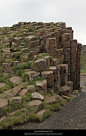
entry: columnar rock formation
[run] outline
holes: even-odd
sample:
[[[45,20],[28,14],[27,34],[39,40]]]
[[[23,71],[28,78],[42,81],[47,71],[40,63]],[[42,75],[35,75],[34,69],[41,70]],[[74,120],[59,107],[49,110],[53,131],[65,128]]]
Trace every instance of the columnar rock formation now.
[[[4,111],[6,110],[1,111],[6,107],[8,112],[10,113],[8,105],[11,106],[12,103],[13,105],[12,111],[17,110],[18,110],[17,106],[15,106],[15,104],[19,104],[20,106],[18,107],[22,107],[29,111],[31,110],[26,108],[28,107],[26,106],[36,107],[37,109],[38,110],[33,113],[38,112],[37,115],[41,114],[43,116],[44,112],[49,108],[49,110],[58,110],[58,105],[64,105],[62,104],[61,103],[63,98],[67,99],[71,99],[71,97],[76,97],[72,95],[75,94],[79,92],[80,84],[80,61],[82,44],[78,43],[76,39],[73,39],[73,32],[72,27],[66,27],[66,24],[62,22],[55,23],[53,22],[49,23],[37,22],[19,22],[19,23],[12,26],[13,27],[8,27],[0,28],[0,94],[0,102],[1,102],[0,106],[0,110],[1,112],[0,117],[4,115]],[[53,108],[48,105],[47,109],[45,105],[46,104],[56,104]],[[16,113],[14,112],[9,115],[12,116]],[[29,112],[25,112],[26,116],[30,113]],[[37,100],[32,100],[32,99],[36,99]],[[9,98],[9,102],[8,104],[8,100]],[[24,111],[24,109],[20,110]],[[2,120],[1,118],[0,123]]]

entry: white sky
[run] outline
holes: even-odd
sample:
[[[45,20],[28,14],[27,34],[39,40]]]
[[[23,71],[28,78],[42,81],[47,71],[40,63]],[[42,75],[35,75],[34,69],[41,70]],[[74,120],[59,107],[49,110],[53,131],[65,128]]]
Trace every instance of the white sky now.
[[[38,21],[45,22],[65,22],[67,27],[73,27],[74,33],[74,39],[76,39],[84,45],[85,43],[86,45],[86,0],[0,0],[0,27],[7,26],[11,26],[19,22],[34,22],[32,21],[40,22]]]

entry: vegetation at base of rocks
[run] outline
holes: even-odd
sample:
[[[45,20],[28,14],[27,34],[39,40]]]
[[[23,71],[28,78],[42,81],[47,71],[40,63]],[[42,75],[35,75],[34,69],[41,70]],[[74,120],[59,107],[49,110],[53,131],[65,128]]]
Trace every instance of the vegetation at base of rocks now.
[[[27,82],[29,79],[29,75],[25,72],[23,73],[22,74],[22,79],[23,83],[25,80]]]
[[[9,116],[2,121],[0,125],[0,129],[4,129],[11,128],[16,124],[19,124],[24,123],[28,121],[36,121],[40,122],[44,119],[43,118],[42,116],[37,116],[36,114],[32,113],[28,114],[28,112],[22,112],[19,116],[15,115],[17,116]]]
[[[27,64],[22,64],[18,66],[14,66],[12,67],[12,71],[14,71],[27,68],[31,68],[31,62],[27,62]]]
[[[43,116],[43,120],[44,120],[50,116],[51,114],[51,113],[50,109],[47,109],[44,114]]]
[[[53,91],[48,89],[47,92],[49,96],[53,96],[54,92]]]

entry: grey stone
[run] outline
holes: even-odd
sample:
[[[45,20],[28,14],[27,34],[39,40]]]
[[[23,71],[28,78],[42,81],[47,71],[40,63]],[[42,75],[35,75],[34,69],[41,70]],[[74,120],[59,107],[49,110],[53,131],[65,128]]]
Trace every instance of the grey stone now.
[[[8,101],[3,99],[0,99],[0,111],[5,107],[8,105]]]
[[[37,99],[44,100],[44,96],[43,96],[40,94],[36,92],[32,93],[31,95],[33,99]]]
[[[21,104],[22,101],[22,97],[14,97],[9,99],[11,103],[12,102],[14,104]]]
[[[15,84],[19,84],[22,83],[22,77],[18,76],[14,76],[10,78],[10,81]]]

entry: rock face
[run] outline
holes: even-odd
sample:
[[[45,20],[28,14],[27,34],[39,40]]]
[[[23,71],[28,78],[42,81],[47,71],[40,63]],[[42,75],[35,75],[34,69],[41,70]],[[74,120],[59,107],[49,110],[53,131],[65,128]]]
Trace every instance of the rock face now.
[[[22,97],[14,97],[10,99],[9,98],[10,102],[12,102],[14,104],[21,104],[22,100]]]
[[[37,107],[38,111],[42,109],[43,105],[42,101],[38,100],[33,100],[29,102],[28,105],[29,106],[33,107]]]
[[[10,78],[10,81],[15,84],[19,84],[22,83],[22,77],[18,76],[14,76]]]
[[[43,96],[40,94],[36,92],[32,93],[31,95],[33,99],[37,99],[44,100],[44,96]]]
[[[4,107],[8,106],[8,101],[3,99],[0,99],[0,112]]]

